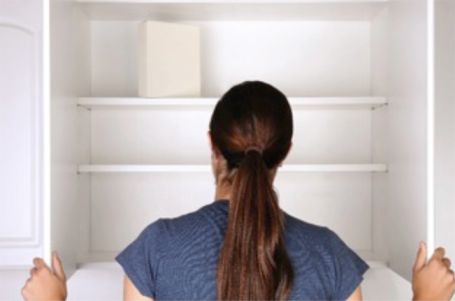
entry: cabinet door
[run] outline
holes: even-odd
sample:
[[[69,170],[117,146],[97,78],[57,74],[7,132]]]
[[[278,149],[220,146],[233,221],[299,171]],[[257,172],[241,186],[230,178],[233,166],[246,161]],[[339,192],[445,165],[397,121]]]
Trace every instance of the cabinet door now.
[[[435,186],[434,197],[435,241],[436,246],[442,245],[446,248],[449,258],[455,259],[455,233],[453,230],[453,223],[455,219],[455,1],[451,0],[435,0],[435,81],[434,142],[434,188]]]
[[[41,76],[42,56],[42,4],[40,0],[34,1],[2,1],[0,15],[0,148],[0,267],[29,265],[33,256],[42,256],[42,211],[43,189],[42,182],[43,168],[42,153],[43,147],[42,132],[42,80]]]
[[[424,240],[432,243],[428,230],[431,226],[431,220],[427,218],[428,210],[431,201],[428,195],[432,188],[429,179],[429,154],[427,149],[429,141],[427,133],[431,122],[428,117],[428,110],[429,100],[427,96],[429,82],[427,61],[429,53],[427,51],[429,40],[426,32],[430,24],[427,18],[428,10],[426,0],[407,1],[397,0],[390,1],[389,30],[389,105],[387,113],[388,119],[388,167],[386,200],[387,216],[384,225],[387,229],[388,255],[390,267],[408,280],[412,279],[411,271],[419,241]]]

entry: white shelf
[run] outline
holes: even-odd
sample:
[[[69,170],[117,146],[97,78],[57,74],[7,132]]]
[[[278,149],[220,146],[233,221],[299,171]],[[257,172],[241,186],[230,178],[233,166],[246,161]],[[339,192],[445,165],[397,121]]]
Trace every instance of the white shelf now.
[[[135,165],[106,165],[90,164],[88,165],[79,165],[78,170],[79,173],[162,173],[167,172],[187,173],[212,172],[211,166],[206,164],[194,165],[179,164],[171,165],[173,164]],[[287,172],[386,172],[387,168],[386,164],[289,164],[281,166],[280,171]]]
[[[213,108],[219,98],[212,97],[192,98],[150,98],[128,97],[81,97],[78,101],[78,105],[90,109],[123,108],[148,108],[171,107],[204,107]],[[388,104],[386,97],[370,97],[289,97],[288,100],[293,108],[314,109],[366,109],[377,108]]]
[[[78,4],[84,9],[89,17],[94,20],[142,20],[146,18],[150,19],[174,21],[185,20],[286,20],[331,19],[364,20],[371,19],[378,11],[386,6],[389,0],[268,0],[175,0],[171,1],[167,0],[77,0]]]
[[[173,5],[182,4],[229,4],[243,5],[252,4],[273,4],[277,5],[290,4],[306,4],[311,3],[315,4],[328,3],[340,3],[344,4],[355,3],[379,3],[388,2],[388,0],[78,0],[78,2],[85,3],[128,3],[132,4],[136,3],[159,4],[175,4]]]

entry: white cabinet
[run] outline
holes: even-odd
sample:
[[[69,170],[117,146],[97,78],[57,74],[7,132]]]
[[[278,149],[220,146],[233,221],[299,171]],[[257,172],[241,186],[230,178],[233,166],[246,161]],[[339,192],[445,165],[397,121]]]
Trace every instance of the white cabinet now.
[[[50,163],[40,159],[45,169],[39,171],[43,200],[26,210],[38,210],[38,221],[31,216],[17,230],[18,237],[29,237],[29,223],[41,234],[35,249],[29,248],[24,256],[16,256],[14,264],[26,265],[33,256],[43,254],[48,259],[53,248],[60,252],[69,274],[80,266],[103,266],[102,261],[111,261],[145,226],[159,217],[172,217],[193,211],[215,199],[207,134],[209,119],[216,100],[231,86],[245,80],[264,80],[287,94],[294,113],[293,148],[278,174],[275,184],[282,207],[293,215],[310,222],[330,227],[366,260],[377,261],[409,280],[418,242],[425,239],[431,248],[435,243],[446,245],[455,259],[453,233],[445,230],[454,214],[455,128],[452,120],[455,113],[453,81],[455,73],[454,3],[450,0],[226,0],[181,1],[163,0],[88,0],[70,1],[50,0],[49,31],[50,62],[43,61],[44,70],[50,70],[50,99],[44,98],[39,127],[50,123],[50,142],[40,136],[34,141],[50,148]],[[138,24],[144,20],[154,20],[193,25],[200,28],[201,97],[138,98]],[[35,121],[8,102],[1,110],[2,125],[11,112],[23,118],[25,129]],[[0,34],[8,37],[16,27],[0,22]],[[0,245],[11,233],[1,228]],[[20,216],[11,206],[12,215],[0,212],[1,217]],[[12,251],[2,247],[0,252],[14,257]],[[26,140],[28,132],[24,131],[17,138]],[[8,138],[8,132],[1,131],[0,138]],[[13,222],[2,218],[2,226]],[[32,196],[22,196],[21,201],[30,200]],[[13,164],[6,158],[2,165]],[[17,172],[31,172],[26,167]],[[45,182],[47,169],[51,178]],[[28,30],[23,34],[27,44]]]
[[[357,1],[229,1],[225,4],[214,1],[77,1],[72,3],[51,0],[51,113],[52,117],[51,214],[50,244],[44,248],[60,250],[68,269],[79,263],[109,261],[149,223],[160,217],[178,216],[213,201],[214,191],[207,134],[209,118],[217,98],[231,86],[241,81],[257,79],[271,83],[288,96],[294,111],[294,130],[293,147],[275,182],[282,207],[296,217],[332,228],[366,260],[380,260],[408,280],[419,240],[432,241],[427,213],[432,201],[429,191],[429,169],[428,137],[430,97],[427,92],[429,82],[428,71],[427,4],[425,0]],[[201,50],[201,98],[138,98],[138,67],[137,60],[138,24],[145,19],[195,25],[200,28]]]

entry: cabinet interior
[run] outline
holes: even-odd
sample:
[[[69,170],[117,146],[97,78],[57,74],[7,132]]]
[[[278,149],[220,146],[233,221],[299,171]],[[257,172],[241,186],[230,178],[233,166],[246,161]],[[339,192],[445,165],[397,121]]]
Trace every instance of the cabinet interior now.
[[[177,3],[144,3],[80,1],[72,3],[71,16],[67,15],[68,8],[55,7],[54,41],[51,46],[56,56],[53,62],[52,95],[54,129],[53,140],[54,160],[66,163],[53,166],[55,184],[53,190],[52,220],[60,226],[52,228],[52,241],[73,264],[97,261],[111,261],[146,225],[160,217],[174,217],[194,210],[214,200],[214,183],[209,164],[208,122],[216,100],[231,86],[245,80],[263,80],[277,87],[289,97],[294,113],[294,133],[292,150],[284,163],[290,170],[279,172],[275,184],[282,208],[292,215],[312,223],[328,226],[365,259],[383,261],[406,277],[409,258],[402,261],[401,245],[391,235],[398,224],[415,218],[409,211],[410,198],[422,192],[412,186],[423,181],[420,171],[409,166],[423,157],[420,129],[414,127],[415,119],[424,116],[424,102],[407,93],[421,80],[418,70],[403,83],[398,79],[411,68],[396,62],[407,55],[401,49],[405,43],[417,43],[409,31],[415,31],[412,17],[406,18],[405,8],[395,8],[387,1],[351,1],[239,3],[226,4],[181,2]],[[198,25],[201,29],[201,97],[194,99],[164,99],[137,99],[137,45],[138,23],[147,19]],[[404,238],[405,252],[414,254],[415,247]],[[422,221],[409,241],[424,232]],[[64,16],[71,18],[67,27],[57,26]],[[420,60],[423,54],[419,52],[409,59],[411,63]],[[407,130],[414,141],[399,138]],[[406,19],[412,29],[398,27]],[[402,154],[417,148],[405,159]]]

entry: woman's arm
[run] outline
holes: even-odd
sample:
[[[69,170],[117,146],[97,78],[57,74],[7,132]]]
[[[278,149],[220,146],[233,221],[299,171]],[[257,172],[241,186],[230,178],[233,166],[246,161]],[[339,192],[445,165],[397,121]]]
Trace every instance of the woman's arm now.
[[[124,301],[153,301],[153,298],[143,296],[135,286],[128,277],[126,274],[124,277]]]
[[[412,284],[414,296],[413,300],[450,300],[454,293],[455,289],[455,280],[453,271],[450,269],[451,263],[449,259],[445,257],[445,251],[442,247],[437,249],[427,263],[426,257],[427,251],[425,245],[421,243],[417,256],[413,270],[413,279]],[[66,278],[60,258],[54,253],[51,267],[48,267],[41,258],[34,258],[34,266],[30,272],[30,277],[26,282],[22,290],[22,294],[25,300],[65,300],[67,295],[66,284]],[[146,301],[154,300],[152,298],[143,296],[126,275],[124,278],[124,300],[127,301],[133,300]],[[347,300],[350,301],[358,301],[362,300],[362,295],[360,285],[351,295]]]
[[[437,248],[427,262],[427,251],[426,246],[423,242],[420,243],[413,269],[412,285],[413,293],[413,300],[426,300],[424,301],[436,300],[440,301],[445,300],[450,300],[454,294],[455,290],[455,278],[453,270],[451,270],[451,262],[449,258],[445,257],[445,249],[441,247]],[[347,301],[358,301],[362,300],[362,296],[360,286],[351,294]]]
[[[347,300],[348,301],[361,301],[363,300],[362,295],[361,289],[360,285],[359,285]]]

